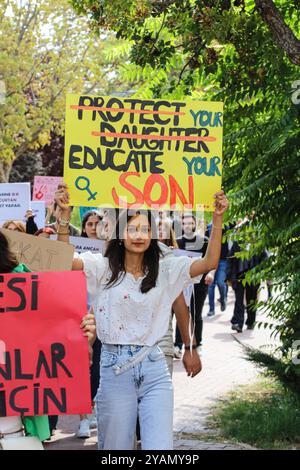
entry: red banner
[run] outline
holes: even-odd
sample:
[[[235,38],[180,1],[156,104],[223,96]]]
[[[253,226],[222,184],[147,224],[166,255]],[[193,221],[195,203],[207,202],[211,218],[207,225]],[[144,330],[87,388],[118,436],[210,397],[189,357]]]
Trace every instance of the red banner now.
[[[88,345],[80,327],[81,320],[87,311],[86,281],[83,272],[46,272],[42,273],[6,274],[0,276],[0,416],[28,415],[44,415],[83,414],[91,412]]]

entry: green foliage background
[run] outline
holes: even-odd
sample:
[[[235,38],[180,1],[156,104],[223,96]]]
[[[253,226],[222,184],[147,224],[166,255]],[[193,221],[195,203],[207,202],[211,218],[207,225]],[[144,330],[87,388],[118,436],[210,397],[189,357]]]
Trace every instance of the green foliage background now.
[[[92,31],[112,30],[123,43],[118,52],[120,57],[129,58],[120,68],[121,78],[133,82],[139,96],[183,98],[188,95],[205,100],[223,100],[225,105],[224,144],[224,187],[231,200],[231,219],[255,213],[254,223],[244,236],[246,241],[251,240],[252,246],[250,254],[259,253],[262,247],[267,247],[271,254],[266,262],[247,276],[248,283],[271,278],[275,296],[263,307],[270,319],[268,326],[279,336],[281,347],[274,353],[276,367],[269,356],[256,351],[255,360],[268,368],[287,385],[293,383],[300,394],[300,366],[292,361],[294,355],[293,342],[300,338],[300,106],[292,102],[292,84],[300,78],[300,71],[276,43],[268,25],[263,21],[257,7],[260,2],[252,0],[164,0],[103,0],[99,2],[91,0],[71,0],[76,12],[87,15]],[[277,7],[279,15],[295,36],[295,41],[299,46],[300,24],[299,1],[278,0],[272,3]]]

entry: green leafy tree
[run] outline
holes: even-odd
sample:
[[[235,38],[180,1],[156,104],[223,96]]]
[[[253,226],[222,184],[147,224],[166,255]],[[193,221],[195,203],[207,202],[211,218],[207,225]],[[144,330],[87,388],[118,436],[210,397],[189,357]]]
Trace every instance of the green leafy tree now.
[[[28,151],[15,160],[14,161],[11,169],[9,178],[9,182],[29,182],[33,184],[35,174],[36,175],[46,175],[45,167],[44,169],[41,154],[36,151]]]
[[[249,273],[246,281],[255,282],[265,279],[272,279],[274,296],[264,307],[270,319],[268,324],[280,339],[280,348],[271,355],[255,351],[251,357],[300,393],[300,367],[294,359],[293,343],[300,339],[300,154],[300,103],[292,98],[292,89],[300,78],[300,5],[299,0],[122,0],[96,2],[92,0],[71,0],[77,12],[87,15],[91,28],[95,31],[106,29],[115,32],[117,37],[128,42],[130,46],[127,51],[130,62],[122,65],[123,78],[128,78],[137,85],[142,79],[141,96],[182,98],[187,95],[205,100],[221,100],[225,102],[224,147],[224,187],[231,197],[231,218],[243,217],[247,214],[255,213],[254,221],[244,235],[245,241],[252,240],[251,255],[267,247],[272,255],[262,265]]]
[[[0,0],[0,164],[0,182],[8,181],[13,161],[50,143],[51,134],[62,135],[64,131],[65,96],[67,92],[109,93],[123,89],[116,73],[116,61],[107,60],[104,50],[116,42],[113,34],[91,35],[86,17],[78,17],[66,0]]]

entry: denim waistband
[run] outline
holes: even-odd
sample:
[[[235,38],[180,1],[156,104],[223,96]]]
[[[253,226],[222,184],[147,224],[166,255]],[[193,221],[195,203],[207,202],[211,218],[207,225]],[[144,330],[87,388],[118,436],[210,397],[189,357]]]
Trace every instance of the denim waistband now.
[[[106,344],[102,344],[102,349],[116,354],[118,355],[122,355],[125,352],[132,352],[130,353],[135,354],[139,351],[144,348],[144,346],[138,345],[124,345]]]
[[[102,344],[102,351],[108,351],[120,355],[124,352],[131,352],[132,356],[128,358],[122,363],[113,365],[113,369],[116,375],[119,375],[140,363],[157,345],[151,346],[126,345],[125,345]]]

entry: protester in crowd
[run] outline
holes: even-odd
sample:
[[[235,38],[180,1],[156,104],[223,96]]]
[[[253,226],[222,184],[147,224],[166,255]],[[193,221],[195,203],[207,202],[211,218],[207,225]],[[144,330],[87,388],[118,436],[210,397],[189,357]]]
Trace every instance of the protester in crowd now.
[[[7,221],[3,223],[2,228],[5,229],[13,231],[17,231],[21,233],[26,233],[26,228],[25,224],[21,221],[13,220],[7,220]]]
[[[15,416],[11,417],[2,417],[4,412],[4,393],[0,391],[0,435],[5,439],[20,437],[24,435],[24,429],[26,434],[39,437],[38,438],[42,441],[49,437],[49,429],[47,417],[42,416],[28,417]],[[8,240],[0,230],[0,274],[11,273],[17,273],[28,272],[30,271],[24,264],[19,264],[14,255],[10,250]]]
[[[34,236],[44,237],[49,239],[51,235],[53,235],[56,233],[54,229],[49,227],[45,227],[38,230],[34,233]],[[51,436],[55,433],[54,432],[56,429],[58,421],[58,415],[49,415],[48,417],[49,421],[50,434]]]
[[[172,377],[173,374],[174,345],[173,342],[173,325],[172,327],[173,311],[175,314],[178,328],[185,345],[190,345],[192,341],[192,348],[186,347],[183,356],[182,361],[188,376],[194,377],[201,371],[202,367],[200,358],[195,349],[195,338],[190,336],[190,330],[192,330],[192,324],[187,306],[182,292],[173,303],[171,312],[170,313],[170,319],[167,333],[165,335],[158,343],[159,348],[161,349],[165,356],[168,368]],[[168,256],[173,256],[172,249],[177,248],[177,244],[174,232],[172,228],[172,221],[166,218],[162,220],[157,219],[159,247],[161,251],[161,256],[164,260]],[[137,428],[137,440],[140,441],[140,427],[138,421]]]
[[[173,211],[172,216],[172,226],[175,236],[176,239],[181,237],[183,234],[183,220],[184,212],[180,211]]]
[[[172,222],[167,219],[166,219],[162,221],[159,221],[157,225],[158,233],[158,237],[159,241],[168,247],[173,248],[178,248],[178,246],[172,226]]]
[[[228,255],[228,264],[226,276],[228,284],[232,285],[235,295],[235,305],[232,320],[231,318],[232,329],[240,333],[243,331],[244,321],[248,329],[254,329],[256,318],[256,313],[257,309],[256,305],[258,296],[259,284],[245,282],[245,277],[248,271],[259,265],[266,256],[265,251],[260,255],[256,255],[247,258],[243,256],[243,258],[235,256],[243,250],[244,241],[241,238],[240,231],[244,226],[249,224],[249,220],[248,218],[238,225],[237,225],[235,234],[236,238],[233,243]],[[247,243],[246,251],[250,251],[250,245]],[[246,323],[245,321],[245,306],[247,313]],[[244,297],[246,297],[246,306],[244,303]]]
[[[34,220],[34,216],[32,211],[31,210],[27,210],[25,215],[26,217],[26,223],[25,225],[22,221],[16,220],[7,220],[2,226],[2,228],[14,231],[17,231],[21,233],[34,234],[38,229],[38,228]]]
[[[209,311],[207,315],[209,317],[215,316],[215,288],[217,285],[220,295],[219,299],[221,306],[221,310],[223,313],[226,309],[228,287],[226,283],[227,260],[229,248],[228,247],[228,241],[224,237],[226,233],[232,226],[225,226],[222,233],[223,237],[222,241],[221,252],[219,263],[215,274],[213,283],[209,286],[208,290],[209,300]],[[207,232],[208,238],[211,231],[212,223],[207,225]]]
[[[181,293],[173,303],[172,309],[175,314],[179,331],[185,345],[190,345],[192,340],[192,349],[185,347],[183,358],[183,363],[187,373],[189,376],[194,377],[200,372],[202,367],[201,362],[196,350],[196,342],[195,337],[190,338],[190,331],[193,327],[188,308],[185,301],[183,293]],[[164,259],[168,256],[174,256],[171,250],[178,247],[172,227],[172,222],[166,220],[158,222],[158,232],[159,246],[161,250],[161,254]],[[158,344],[162,351],[164,352],[169,370],[172,377],[173,369],[174,348],[173,339],[173,333],[172,320],[173,316],[171,313],[168,330],[165,336],[160,340]]]
[[[1,438],[7,439],[22,436],[24,431],[27,435],[36,436],[42,441],[49,439],[50,433],[47,416],[38,416],[28,417],[21,416],[7,417],[3,417],[4,403],[4,395],[0,390],[0,432]],[[11,250],[10,252],[8,241],[2,232],[0,231],[0,274],[11,273],[25,273],[31,271],[23,264],[19,264]],[[83,331],[84,336],[88,338],[90,345],[94,341],[95,333],[95,325],[93,316],[89,315],[85,315],[82,320],[80,327]]]
[[[93,347],[93,360],[90,369],[91,398],[93,408],[94,406],[94,400],[99,386],[100,374],[101,343],[98,338],[96,338]],[[83,216],[81,230],[81,237],[94,239],[98,239],[98,226],[101,225],[102,217],[98,211],[88,211]],[[78,438],[88,438],[92,435],[90,429],[97,426],[95,414],[93,414],[90,420],[88,415],[80,415],[80,421],[78,430],[76,434]]]
[[[64,227],[62,226],[67,226],[69,231],[69,235],[72,236],[80,236],[80,230],[76,227],[70,223],[66,224],[62,216],[62,212],[60,207],[58,206],[56,202],[54,202],[53,207],[53,215],[55,219],[55,222],[51,224],[48,224],[47,227],[53,228],[56,234],[58,231],[59,226]],[[72,212],[72,210],[74,208],[70,208]]]
[[[33,235],[38,229],[38,227],[34,220],[34,216],[35,217],[32,211],[33,210],[27,210],[26,213],[26,233],[29,234]]]
[[[34,233],[34,236],[39,236],[47,238],[50,238],[50,236],[55,234],[55,230],[49,227],[45,227],[38,230]]]
[[[177,323],[185,345],[190,344],[190,328],[189,324],[191,320],[187,306],[185,302],[182,292],[174,302],[172,308],[175,313]],[[162,253],[162,257],[173,255],[171,250],[178,247],[174,232],[172,228],[172,221],[164,217],[163,223],[158,220],[158,232],[159,246]],[[186,371],[189,376],[194,377],[201,371],[201,362],[195,348],[195,338],[193,338],[193,348],[191,351],[186,349],[182,359]],[[165,354],[168,367],[172,376],[173,368],[173,362],[174,350],[173,339],[172,316],[170,319],[169,328],[167,333],[159,345]],[[102,237],[108,242],[114,231],[116,223],[116,214],[118,214],[118,209],[107,209],[104,211],[103,226],[103,230],[101,226]],[[97,228],[98,235],[100,236],[100,229]]]
[[[107,242],[109,241],[113,233],[119,213],[119,209],[115,208],[106,208],[108,209],[104,209],[103,220],[102,218],[102,223],[98,224],[97,229],[97,238],[104,240]]]
[[[82,220],[81,235],[80,236],[82,237],[94,239],[98,239],[97,230],[98,225],[102,222],[103,217],[101,215],[98,211],[89,211],[84,214],[84,216]]]
[[[173,221],[171,216],[169,212],[170,211],[158,211],[156,219],[156,225],[159,226],[159,224],[164,223],[171,224],[172,226]]]
[[[114,235],[108,244],[104,258],[101,254],[84,253],[73,259],[73,270],[84,270],[87,278],[88,289],[96,316],[97,334],[102,343],[100,385],[97,395],[98,441],[99,449],[134,449],[137,414],[140,420],[142,449],[173,449],[172,431],[173,425],[173,392],[171,378],[164,355],[156,344],[167,331],[172,304],[186,285],[191,283],[195,277],[216,268],[219,259],[221,244],[223,215],[228,205],[225,195],[222,191],[215,195],[215,209],[212,232],[205,256],[201,259],[193,260],[188,257],[169,257],[160,260],[160,251],[155,232],[155,223],[149,211],[134,214],[125,211],[119,216]],[[68,242],[69,230],[66,221],[70,219],[70,211],[68,207],[69,197],[66,186],[58,191],[56,200],[61,207],[64,224],[58,228],[59,240]]]
[[[204,304],[207,294],[209,285],[213,282],[215,270],[211,270],[210,272],[204,273],[199,283],[194,283],[192,295],[190,301],[190,311],[194,321],[196,344],[199,352],[202,345],[203,322],[202,313]],[[204,257],[206,253],[208,244],[208,239],[204,234],[204,232],[200,234],[196,232],[196,218],[194,215],[184,214],[182,218],[183,236],[177,240],[178,247],[183,250],[197,252]],[[177,358],[181,358],[181,354],[183,343],[183,341],[178,328],[176,328],[176,333],[174,355]]]

